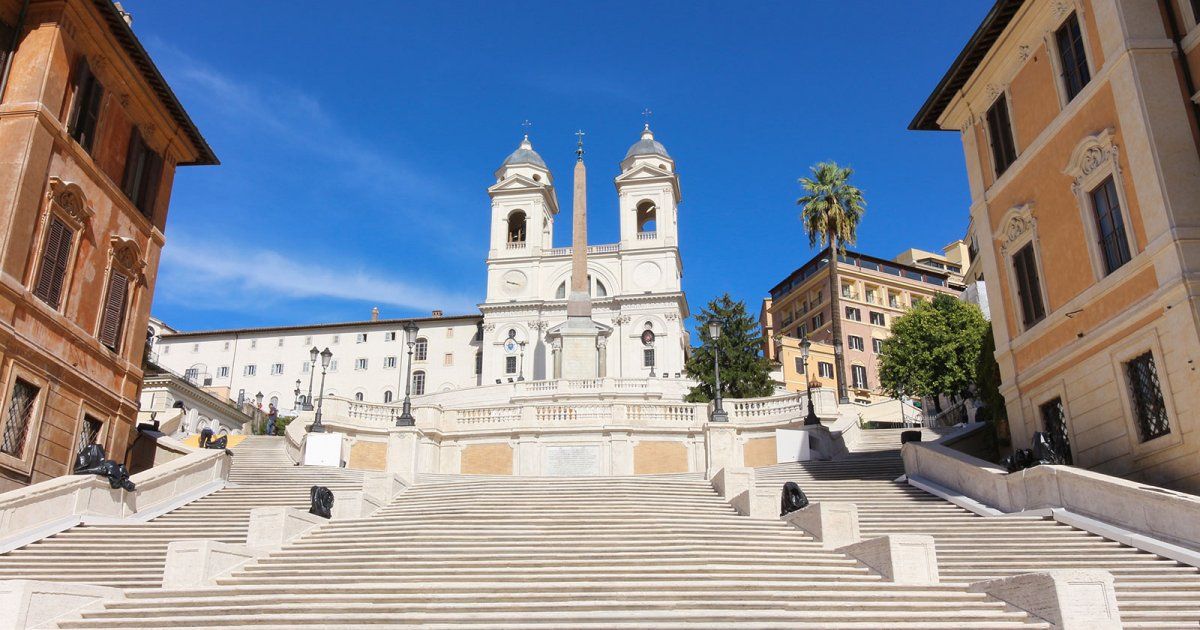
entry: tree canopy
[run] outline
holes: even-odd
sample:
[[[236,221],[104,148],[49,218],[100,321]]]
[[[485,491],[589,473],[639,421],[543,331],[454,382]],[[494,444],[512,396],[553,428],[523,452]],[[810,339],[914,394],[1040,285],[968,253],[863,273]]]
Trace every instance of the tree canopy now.
[[[798,180],[806,193],[796,201],[802,207],[801,218],[811,247],[831,245],[840,254],[844,254],[846,244],[856,244],[857,227],[865,212],[866,203],[862,191],[848,182],[854,169],[839,166],[834,162],[820,162],[811,168],[812,177],[805,177]]]
[[[879,377],[881,386],[892,396],[934,396],[939,394],[958,395],[968,393],[976,382],[985,339],[990,333],[990,327],[977,306],[943,294],[935,297],[931,302],[921,300],[902,316],[893,320],[890,337],[883,342],[879,357]]]
[[[769,374],[770,368],[768,362],[762,355],[762,339],[757,322],[749,315],[743,302],[733,300],[726,294],[713,300],[697,316],[701,345],[693,348],[685,367],[687,374],[699,382],[685,398],[691,402],[706,402],[714,399],[714,340],[709,336],[708,323],[715,320],[721,324],[721,334],[715,345],[720,351],[721,392],[724,398],[747,398],[769,396],[774,390]]]

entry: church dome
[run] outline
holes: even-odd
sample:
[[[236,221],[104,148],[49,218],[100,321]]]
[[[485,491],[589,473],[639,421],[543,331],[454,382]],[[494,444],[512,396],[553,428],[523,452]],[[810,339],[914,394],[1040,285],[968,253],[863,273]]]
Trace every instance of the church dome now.
[[[530,164],[545,169],[547,168],[546,164],[537,152],[533,150],[531,143],[527,135],[522,141],[517,149],[504,160],[501,167],[513,166],[523,164]]]
[[[665,148],[660,142],[656,141],[647,124],[641,135],[640,140],[631,146],[627,152],[625,159],[640,155],[656,155],[671,159]]]

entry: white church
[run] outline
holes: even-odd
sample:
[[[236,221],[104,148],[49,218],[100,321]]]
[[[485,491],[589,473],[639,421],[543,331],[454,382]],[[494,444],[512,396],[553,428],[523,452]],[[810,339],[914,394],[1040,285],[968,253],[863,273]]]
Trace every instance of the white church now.
[[[574,247],[554,247],[554,232],[560,209],[555,178],[526,136],[494,173],[494,184],[488,188],[491,204],[486,296],[477,313],[445,315],[437,310],[428,318],[378,319],[377,311],[366,321],[184,332],[155,321],[154,353],[158,363],[200,385],[250,400],[262,393],[264,409],[269,402],[286,411],[319,388],[321,359],[312,364],[312,348],[333,353],[325,377],[325,395],[377,403],[399,401],[405,394],[404,374],[411,372],[409,388],[414,397],[455,392],[460,399],[468,389],[581,377],[650,380],[669,398],[677,398],[688,388],[683,369],[689,348],[678,234],[678,209],[682,196],[674,161],[647,126],[620,162],[620,174],[613,180],[619,200],[619,242],[586,246],[586,257],[573,257]],[[573,298],[588,311],[590,336],[581,342],[567,325],[574,262],[590,299],[580,302],[582,288]],[[586,237],[586,188],[581,146],[576,178],[574,243]],[[591,355],[571,357],[563,344],[590,347]],[[404,328],[416,326],[409,346]]]

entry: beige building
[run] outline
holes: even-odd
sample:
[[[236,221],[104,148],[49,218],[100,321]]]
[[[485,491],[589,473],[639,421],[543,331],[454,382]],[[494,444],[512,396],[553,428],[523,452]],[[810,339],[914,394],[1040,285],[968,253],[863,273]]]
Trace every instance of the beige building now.
[[[780,362],[787,380],[799,357],[798,340],[807,337],[812,341],[810,374],[833,389],[842,379],[847,385],[850,400],[872,402],[883,395],[878,379],[878,354],[883,340],[887,338],[891,321],[905,312],[917,300],[930,300],[939,293],[958,295],[959,289],[949,283],[947,272],[928,265],[913,265],[847,251],[835,266],[839,291],[838,317],[842,335],[841,344],[845,360],[845,375],[839,374],[834,354],[838,345],[833,335],[830,302],[830,249],[825,249],[770,290],[770,296],[764,302],[760,320],[766,342],[765,354],[769,359]],[[786,341],[777,345],[774,340],[781,337]]]
[[[0,0],[0,59],[5,61],[0,87],[0,430],[0,492],[67,473],[80,446],[99,441],[115,459],[122,459],[133,433],[138,406],[147,325],[175,167],[218,162],[134,35],[122,12],[108,0]]]
[[[1197,73],[1200,68],[1200,6],[1187,0],[999,0],[914,119],[912,129],[958,131],[962,137],[972,199],[970,231],[979,250],[979,276],[985,278],[1014,447],[1028,446],[1035,431],[1047,431],[1068,448],[1077,465],[1187,491],[1200,491],[1200,376],[1195,363],[1200,359],[1200,160],[1196,121]]]

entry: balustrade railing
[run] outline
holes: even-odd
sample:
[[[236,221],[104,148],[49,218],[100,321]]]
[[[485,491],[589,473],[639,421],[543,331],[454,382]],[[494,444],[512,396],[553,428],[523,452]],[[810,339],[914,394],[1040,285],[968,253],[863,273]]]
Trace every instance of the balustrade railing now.
[[[657,240],[657,231],[643,231],[637,233],[637,240]]]
[[[627,410],[628,418],[631,422],[657,422],[685,424],[695,422],[697,418],[697,409],[705,409],[704,405],[686,404],[637,404],[628,406]]]
[[[538,424],[548,424],[564,422],[582,421],[607,423],[613,420],[613,405],[580,405],[572,404],[570,405],[540,405],[535,407],[535,416]]]
[[[482,424],[493,423],[514,422],[520,418],[520,408],[515,406],[507,406],[503,407],[495,407],[468,409],[458,410],[458,420],[460,424]]]

